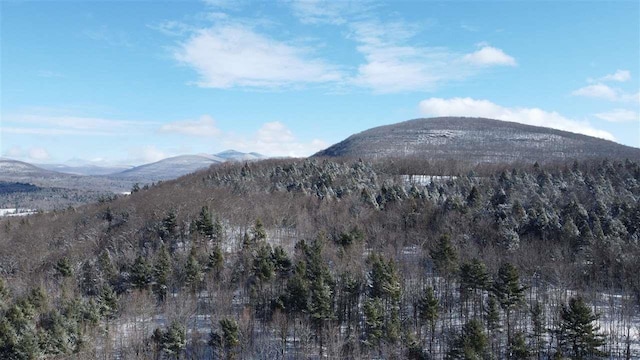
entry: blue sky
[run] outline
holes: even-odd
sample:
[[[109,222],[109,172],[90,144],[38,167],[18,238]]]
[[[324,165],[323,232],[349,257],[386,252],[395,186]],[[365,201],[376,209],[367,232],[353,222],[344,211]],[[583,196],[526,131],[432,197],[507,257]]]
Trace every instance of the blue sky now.
[[[158,2],[136,1],[81,2],[61,1],[1,1],[0,86],[0,153],[6,157],[38,163],[60,163],[76,158],[103,163],[138,164],[180,154],[214,153],[230,148],[276,156],[305,156],[368,128],[421,117],[452,115],[489,117],[593,135],[640,148],[640,4],[636,1],[514,1],[385,2],[367,1],[233,1],[211,0]]]

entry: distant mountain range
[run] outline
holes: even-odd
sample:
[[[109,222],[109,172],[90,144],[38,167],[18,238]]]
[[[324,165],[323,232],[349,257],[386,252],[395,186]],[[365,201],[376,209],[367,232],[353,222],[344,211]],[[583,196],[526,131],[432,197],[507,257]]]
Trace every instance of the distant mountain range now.
[[[597,159],[602,158],[640,160],[640,149],[597,138],[569,132],[542,127],[531,126],[517,123],[483,118],[442,117],[438,118],[417,119],[390,125],[373,128],[354,135],[316,154],[313,156],[370,158],[415,156],[432,160],[456,160],[477,163],[485,162],[544,161]]]
[[[109,179],[116,181],[123,180],[127,182],[135,181],[142,183],[173,179],[210,166],[216,164],[229,161],[252,161],[266,158],[262,155],[257,153],[245,153],[233,150],[229,150],[213,155],[183,155],[164,159],[156,162],[133,167],[129,166],[108,166],[96,165],[90,162],[78,159],[74,159],[64,164],[34,164],[8,159],[0,159],[0,180],[11,181],[23,181],[32,182],[36,180],[41,180],[35,182],[47,184],[54,179],[58,182],[71,179],[78,179],[83,177]]]

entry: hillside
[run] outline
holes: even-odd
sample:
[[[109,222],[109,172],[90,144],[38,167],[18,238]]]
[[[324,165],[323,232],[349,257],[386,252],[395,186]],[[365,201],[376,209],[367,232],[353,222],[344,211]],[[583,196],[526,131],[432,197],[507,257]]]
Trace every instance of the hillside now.
[[[443,117],[441,118],[417,119],[395,124],[373,128],[354,135],[314,155],[334,157],[339,156],[359,158],[402,157],[418,157],[434,160],[456,160],[474,163],[486,162],[491,163],[526,161],[559,161],[571,159],[627,159],[640,160],[640,149],[621,145],[614,142],[578,134],[548,128],[525,125],[517,123],[481,118]]]
[[[596,324],[589,315],[594,310],[604,343],[584,350],[592,354],[606,353],[607,358],[637,358],[640,354],[640,277],[640,245],[640,165],[631,161],[591,161],[566,164],[486,165],[449,169],[448,175],[414,182],[405,174],[428,174],[436,167],[417,163],[400,171],[390,161],[309,159],[284,159],[242,163],[222,163],[196,173],[82,207],[0,221],[0,358],[14,358],[23,353],[84,359],[107,358],[324,358],[462,358],[456,355],[469,350],[475,358],[506,358],[517,349],[519,358],[552,358],[557,353],[571,359],[576,350],[561,340],[573,329],[565,309],[578,307],[590,327]],[[591,328],[581,325],[579,337]],[[470,350],[464,346],[473,340],[476,347]]]
[[[141,165],[109,176],[118,179],[125,179],[143,182],[147,182],[174,179],[182,176],[224,161],[225,160],[215,156],[193,155],[184,155],[164,159],[153,163]]]

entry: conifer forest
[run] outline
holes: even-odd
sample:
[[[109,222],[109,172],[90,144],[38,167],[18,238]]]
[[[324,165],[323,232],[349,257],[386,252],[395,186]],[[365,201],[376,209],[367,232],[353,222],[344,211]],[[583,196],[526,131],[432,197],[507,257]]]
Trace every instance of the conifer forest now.
[[[135,188],[131,195],[104,196],[96,203],[26,216],[0,219],[0,359],[639,359],[640,351],[640,164],[630,161],[597,161],[470,165],[459,162],[431,162],[415,158],[366,160],[309,158],[219,164],[178,179]]]

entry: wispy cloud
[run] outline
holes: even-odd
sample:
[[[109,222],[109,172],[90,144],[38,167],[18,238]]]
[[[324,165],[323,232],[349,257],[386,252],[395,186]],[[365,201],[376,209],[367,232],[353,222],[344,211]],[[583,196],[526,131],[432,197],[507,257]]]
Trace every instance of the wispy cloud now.
[[[222,134],[222,131],[217,127],[214,119],[208,115],[204,115],[196,120],[186,120],[173,122],[165,124],[160,127],[160,132],[166,133],[187,135],[201,137],[216,137]]]
[[[3,155],[9,158],[14,159],[30,162],[41,162],[49,160],[51,157],[49,153],[45,148],[41,147],[37,147],[23,148],[19,146],[14,146],[5,151]]]
[[[120,135],[145,132],[152,128],[157,123],[146,121],[119,120],[91,117],[84,117],[64,115],[55,115],[51,116],[42,114],[11,114],[2,117],[3,123],[2,132],[6,133],[40,135],[51,135],[106,136]]]
[[[504,107],[487,100],[479,100],[471,98],[452,98],[448,99],[438,98],[430,98],[419,102],[419,108],[421,113],[426,116],[455,116],[482,117],[515,122],[530,125],[546,127],[588,135],[610,140],[614,140],[614,136],[609,132],[595,128],[585,121],[579,121],[568,118],[554,111],[547,111],[537,108],[511,107]]]
[[[200,75],[197,86],[209,88],[256,87],[272,88],[304,84],[334,82],[340,80],[343,76],[337,67],[315,57],[306,49],[279,41],[262,34],[243,24],[226,24],[197,31],[174,51],[173,55],[181,63],[194,69]]]
[[[464,56],[464,60],[472,64],[480,66],[494,66],[498,65],[509,66],[516,66],[517,64],[515,60],[512,56],[507,55],[503,50],[491,46],[485,45],[478,50],[472,53],[468,54]]]
[[[322,0],[295,0],[291,1],[287,1],[291,6],[293,13],[302,23],[309,24],[328,24],[341,25],[347,23],[350,17],[366,12],[367,9],[373,6],[369,1],[361,1],[344,0],[340,1]]]
[[[626,122],[636,122],[640,121],[640,115],[636,111],[625,109],[616,109],[609,111],[595,114],[596,117],[603,120],[611,122],[619,123]]]
[[[54,71],[48,70],[41,70],[37,72],[37,74],[38,76],[44,78],[61,78],[65,76],[62,73]]]
[[[258,152],[265,155],[272,156],[304,157],[309,156],[322,149],[329,147],[325,141],[318,139],[313,139],[309,141],[303,141],[297,138],[294,133],[281,122],[276,121],[264,123],[253,135],[247,136],[236,136],[230,135],[225,137],[224,143],[227,147],[231,147],[243,151],[249,151]]]
[[[114,30],[106,26],[103,26],[98,28],[84,30],[82,33],[85,37],[90,39],[96,41],[102,42],[110,46],[119,47],[132,47],[135,45],[125,31],[118,30]]]
[[[618,69],[617,71],[611,74],[608,74],[597,79],[595,81],[605,82],[609,81],[618,82],[625,82],[631,79],[631,75],[630,71],[626,70],[622,70]],[[590,79],[590,82],[593,82],[595,80]]]
[[[483,44],[479,50],[468,54],[461,54],[444,47],[424,47],[411,45],[409,40],[413,38],[418,32],[421,26],[397,22],[384,22],[370,20],[351,24],[352,33],[350,37],[361,44],[356,49],[365,56],[365,63],[358,67],[358,72],[353,81],[357,85],[370,88],[374,91],[380,93],[392,93],[396,92],[433,90],[438,86],[446,82],[463,80],[478,73],[488,66],[515,66],[515,59],[500,49]]]
[[[588,85],[572,92],[571,95],[590,98],[606,100],[614,102],[640,102],[640,93],[630,93],[618,88],[614,88],[602,83],[595,83],[597,84]]]

